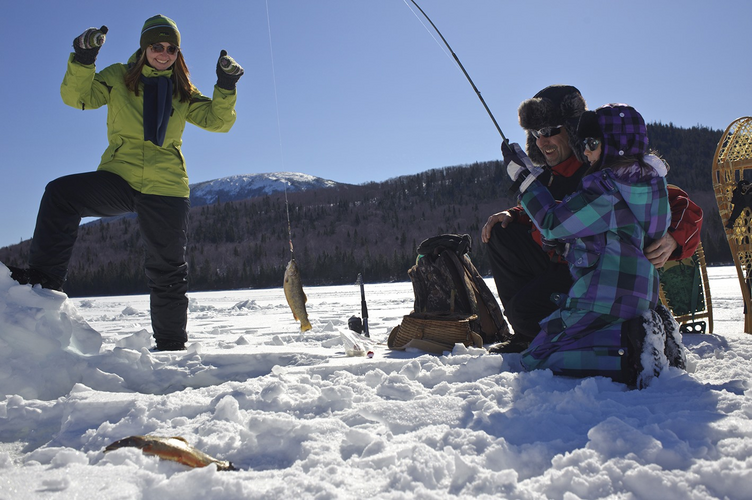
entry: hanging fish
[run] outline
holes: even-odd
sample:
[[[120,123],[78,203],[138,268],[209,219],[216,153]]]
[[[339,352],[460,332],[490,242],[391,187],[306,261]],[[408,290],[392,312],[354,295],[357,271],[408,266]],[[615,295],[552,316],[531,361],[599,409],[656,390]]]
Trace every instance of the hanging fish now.
[[[295,319],[301,322],[300,330],[305,331],[310,330],[312,327],[309,321],[306,306],[307,298],[303,290],[299,272],[295,259],[291,259],[287,266],[284,276],[284,281],[283,288],[287,301]]]
[[[178,462],[191,467],[204,467],[212,463],[216,464],[218,470],[225,471],[237,470],[231,462],[216,459],[193,447],[182,437],[164,437],[145,435],[147,436],[132,436],[114,442],[106,447],[104,453],[126,447],[140,448],[145,455],[155,455],[162,459]]]

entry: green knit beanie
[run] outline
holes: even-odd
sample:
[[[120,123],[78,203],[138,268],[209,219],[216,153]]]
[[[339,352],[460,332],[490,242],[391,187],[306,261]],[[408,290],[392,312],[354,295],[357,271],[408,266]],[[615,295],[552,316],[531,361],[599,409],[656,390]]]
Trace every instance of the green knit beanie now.
[[[171,19],[162,15],[156,15],[146,20],[142,29],[140,40],[140,48],[145,51],[147,47],[155,43],[166,42],[180,48],[180,33],[175,22]]]

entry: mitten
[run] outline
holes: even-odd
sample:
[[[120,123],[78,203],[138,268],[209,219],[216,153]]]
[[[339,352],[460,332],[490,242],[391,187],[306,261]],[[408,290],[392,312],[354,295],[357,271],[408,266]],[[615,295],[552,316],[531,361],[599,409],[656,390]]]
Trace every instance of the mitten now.
[[[544,251],[548,252],[551,251],[555,252],[555,254],[560,256],[565,257],[569,250],[569,245],[566,241],[560,240],[553,240],[541,238],[541,245]]]
[[[519,191],[524,192],[534,179],[543,172],[542,168],[534,166],[532,162],[529,158],[517,143],[509,143],[503,140],[501,148],[507,172],[509,176],[515,185],[519,184]]]
[[[216,67],[217,79],[217,86],[225,90],[235,90],[237,82],[244,73],[243,69],[232,57],[228,56],[226,51],[222,50]]]
[[[75,53],[74,59],[81,64],[86,65],[94,64],[99,51],[105,41],[108,30],[107,26],[103,26],[99,28],[90,28],[86,30],[79,36],[74,39],[73,46]]]

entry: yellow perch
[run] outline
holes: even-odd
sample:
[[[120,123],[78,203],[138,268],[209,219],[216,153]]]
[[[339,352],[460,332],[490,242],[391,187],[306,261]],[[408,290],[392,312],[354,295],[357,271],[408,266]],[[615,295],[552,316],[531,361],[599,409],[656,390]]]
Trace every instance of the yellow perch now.
[[[284,283],[283,288],[287,301],[295,319],[301,322],[301,331],[306,331],[312,328],[308,318],[306,307],[307,298],[303,290],[299,272],[295,260],[291,259],[287,266],[284,276]]]
[[[157,456],[162,459],[178,462],[191,467],[204,467],[212,463],[216,464],[218,471],[237,470],[231,462],[216,459],[193,447],[183,437],[162,437],[145,435],[147,436],[132,436],[114,442],[106,447],[104,452],[112,451],[124,447],[135,447],[141,449],[144,454]]]

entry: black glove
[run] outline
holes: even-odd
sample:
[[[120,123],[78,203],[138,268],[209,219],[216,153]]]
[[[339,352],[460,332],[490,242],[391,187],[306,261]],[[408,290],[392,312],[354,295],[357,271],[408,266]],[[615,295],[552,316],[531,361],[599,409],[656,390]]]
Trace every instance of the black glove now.
[[[74,59],[81,64],[86,65],[94,64],[99,51],[105,41],[108,30],[107,26],[103,26],[99,28],[90,28],[86,30],[79,36],[74,39],[73,46],[75,53]]]
[[[227,55],[227,51],[222,50],[216,67],[217,79],[217,86],[225,90],[235,90],[237,82],[244,73],[243,68],[231,57]]]

